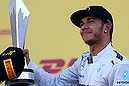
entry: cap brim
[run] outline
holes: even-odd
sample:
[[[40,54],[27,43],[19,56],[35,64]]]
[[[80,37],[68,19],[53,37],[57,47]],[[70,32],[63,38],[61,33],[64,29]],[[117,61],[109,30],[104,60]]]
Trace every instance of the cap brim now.
[[[100,17],[98,15],[90,11],[84,10],[80,10],[75,12],[71,15],[71,17],[70,18],[73,24],[80,28],[80,22],[82,19],[83,18],[87,16],[93,16]]]
[[[81,19],[88,15],[92,14],[86,10],[80,10],[75,12],[71,15],[70,19],[71,18],[72,23],[78,27],[80,27],[80,23]]]

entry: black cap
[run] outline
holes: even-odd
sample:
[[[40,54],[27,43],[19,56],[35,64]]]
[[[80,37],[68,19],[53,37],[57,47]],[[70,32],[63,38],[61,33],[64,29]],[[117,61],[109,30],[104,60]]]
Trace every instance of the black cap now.
[[[113,21],[112,16],[104,7],[100,6],[91,6],[87,7],[87,8],[83,10],[79,10],[75,12],[71,15],[71,19],[72,23],[78,27],[80,27],[80,23],[81,19],[85,17],[86,16],[94,16],[98,17],[104,21],[110,23],[112,26],[113,28]]]
[[[25,63],[24,59],[24,55],[22,49],[20,48],[12,47],[8,47],[5,51],[4,50],[2,54],[1,52],[0,59],[0,82],[2,82],[6,80],[9,80],[19,77],[22,72],[24,68]]]

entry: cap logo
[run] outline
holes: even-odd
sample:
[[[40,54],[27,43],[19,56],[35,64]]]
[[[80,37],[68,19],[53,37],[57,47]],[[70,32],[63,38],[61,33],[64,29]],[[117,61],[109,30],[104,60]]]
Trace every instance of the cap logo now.
[[[90,8],[91,7],[87,7],[86,11],[87,9],[89,12]]]
[[[15,78],[16,76],[15,72],[14,71],[14,70],[11,59],[5,59],[7,60],[3,60],[6,72],[7,75],[9,79]]]

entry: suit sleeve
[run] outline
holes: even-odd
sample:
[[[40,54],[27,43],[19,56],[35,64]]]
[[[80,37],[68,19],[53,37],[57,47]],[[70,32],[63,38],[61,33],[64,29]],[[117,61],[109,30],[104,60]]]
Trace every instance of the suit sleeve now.
[[[30,61],[30,64],[29,62],[28,67],[33,69],[34,71],[34,81],[36,86],[79,86],[78,75],[78,68],[80,63],[80,59],[78,59],[71,67],[67,68],[64,70],[59,74],[55,76],[47,72],[36,64],[34,62]]]

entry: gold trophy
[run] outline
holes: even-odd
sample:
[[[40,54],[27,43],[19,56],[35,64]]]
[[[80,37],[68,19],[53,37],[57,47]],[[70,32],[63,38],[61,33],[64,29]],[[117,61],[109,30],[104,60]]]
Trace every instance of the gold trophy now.
[[[30,13],[24,4],[22,0],[10,0],[9,7],[10,24],[11,25],[12,41],[14,47],[18,47],[19,48],[24,49],[25,38],[28,24],[30,16]],[[25,63],[24,69],[20,76],[18,78],[11,80],[5,82],[5,86],[30,86],[34,85],[34,71],[31,69],[29,69],[26,63],[26,60]]]

